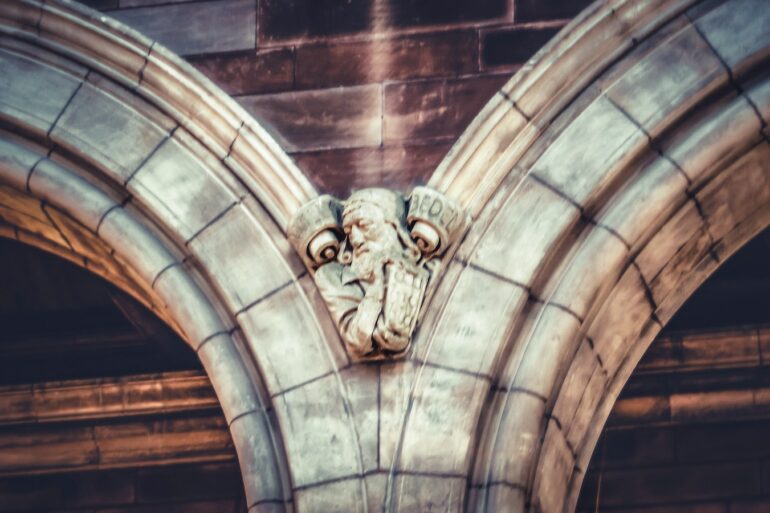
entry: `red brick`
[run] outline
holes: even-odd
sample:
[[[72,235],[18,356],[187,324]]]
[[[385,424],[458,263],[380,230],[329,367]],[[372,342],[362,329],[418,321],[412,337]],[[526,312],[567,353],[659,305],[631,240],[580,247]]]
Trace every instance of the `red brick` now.
[[[449,148],[449,144],[427,144],[425,145],[398,145],[381,147],[345,149],[294,154],[293,158],[314,184],[318,190],[344,198],[353,190],[373,186],[384,186],[408,192],[415,184],[425,183]]]
[[[517,23],[520,22],[539,21],[572,18],[589,5],[592,0],[563,0],[555,1],[533,0],[515,0],[514,11],[514,19]]]
[[[286,151],[291,152],[371,146],[379,146],[381,141],[382,103],[381,85],[369,85],[344,88],[338,88],[254,96],[239,97],[238,101],[253,115],[269,129]]]
[[[425,77],[452,77],[476,72],[478,68],[478,40],[476,31],[456,31],[397,38],[381,39],[375,41],[327,43],[301,46],[297,48],[296,75],[297,88],[321,87],[391,80],[401,80]]]
[[[264,43],[351,34],[370,31],[374,26],[388,31],[417,27],[474,23],[486,23],[509,19],[509,0],[389,0],[381,5],[375,0],[291,0],[261,0],[259,8],[260,30],[260,41]]]
[[[523,64],[529,59],[557,33],[560,27],[549,27],[545,28],[511,28],[486,30],[481,33],[482,56],[482,67],[485,68]]]
[[[294,75],[294,58],[293,51],[289,49],[281,49],[257,52],[253,51],[223,54],[215,54],[210,56],[190,58],[190,62],[204,74],[231,95],[251,94],[292,90]]]
[[[492,96],[510,77],[506,74],[447,80],[431,80],[387,85],[384,94],[384,124],[383,139],[386,143],[390,141],[439,140],[455,140]]]

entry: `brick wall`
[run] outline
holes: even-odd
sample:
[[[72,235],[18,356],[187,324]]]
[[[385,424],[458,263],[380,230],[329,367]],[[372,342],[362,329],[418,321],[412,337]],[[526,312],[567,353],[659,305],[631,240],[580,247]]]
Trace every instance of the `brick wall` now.
[[[126,0],[85,0],[89,5],[104,11],[156,39],[182,55],[234,97],[267,126],[319,189],[345,196],[350,189],[380,184],[403,189],[425,181],[469,122],[510,75],[589,2],[585,0],[414,0],[232,0],[206,1]]]

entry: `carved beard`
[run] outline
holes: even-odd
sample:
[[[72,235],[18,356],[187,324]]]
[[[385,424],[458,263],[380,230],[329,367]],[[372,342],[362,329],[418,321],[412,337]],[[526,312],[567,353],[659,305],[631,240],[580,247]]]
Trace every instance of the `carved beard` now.
[[[385,260],[383,255],[371,251],[369,247],[365,246],[361,246],[354,256],[351,265],[351,269],[361,281],[371,283],[376,280],[377,270],[379,267],[381,270]]]

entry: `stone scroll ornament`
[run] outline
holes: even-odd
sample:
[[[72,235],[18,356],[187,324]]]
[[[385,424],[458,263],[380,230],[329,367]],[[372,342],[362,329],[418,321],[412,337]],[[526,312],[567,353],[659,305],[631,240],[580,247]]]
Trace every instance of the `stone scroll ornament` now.
[[[355,191],[344,203],[329,195],[322,195],[302,207],[292,220],[289,229],[289,238],[311,271],[351,356],[356,359],[377,359],[400,356],[406,352],[432,284],[436,281],[441,264],[467,226],[468,217],[457,205],[436,191],[425,187],[416,187],[409,197],[387,189],[372,188]]]

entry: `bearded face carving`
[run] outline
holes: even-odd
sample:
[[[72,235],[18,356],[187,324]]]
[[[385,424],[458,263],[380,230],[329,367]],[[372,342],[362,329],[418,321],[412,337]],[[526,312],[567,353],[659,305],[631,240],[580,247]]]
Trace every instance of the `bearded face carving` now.
[[[321,196],[301,209],[290,225],[289,237],[313,273],[317,285],[352,357],[359,359],[390,357],[405,354],[429,290],[430,283],[439,270],[440,261],[465,226],[465,219],[455,205],[435,191],[420,186],[408,199],[398,193],[384,189],[366,189],[354,192],[344,204],[329,196]]]

